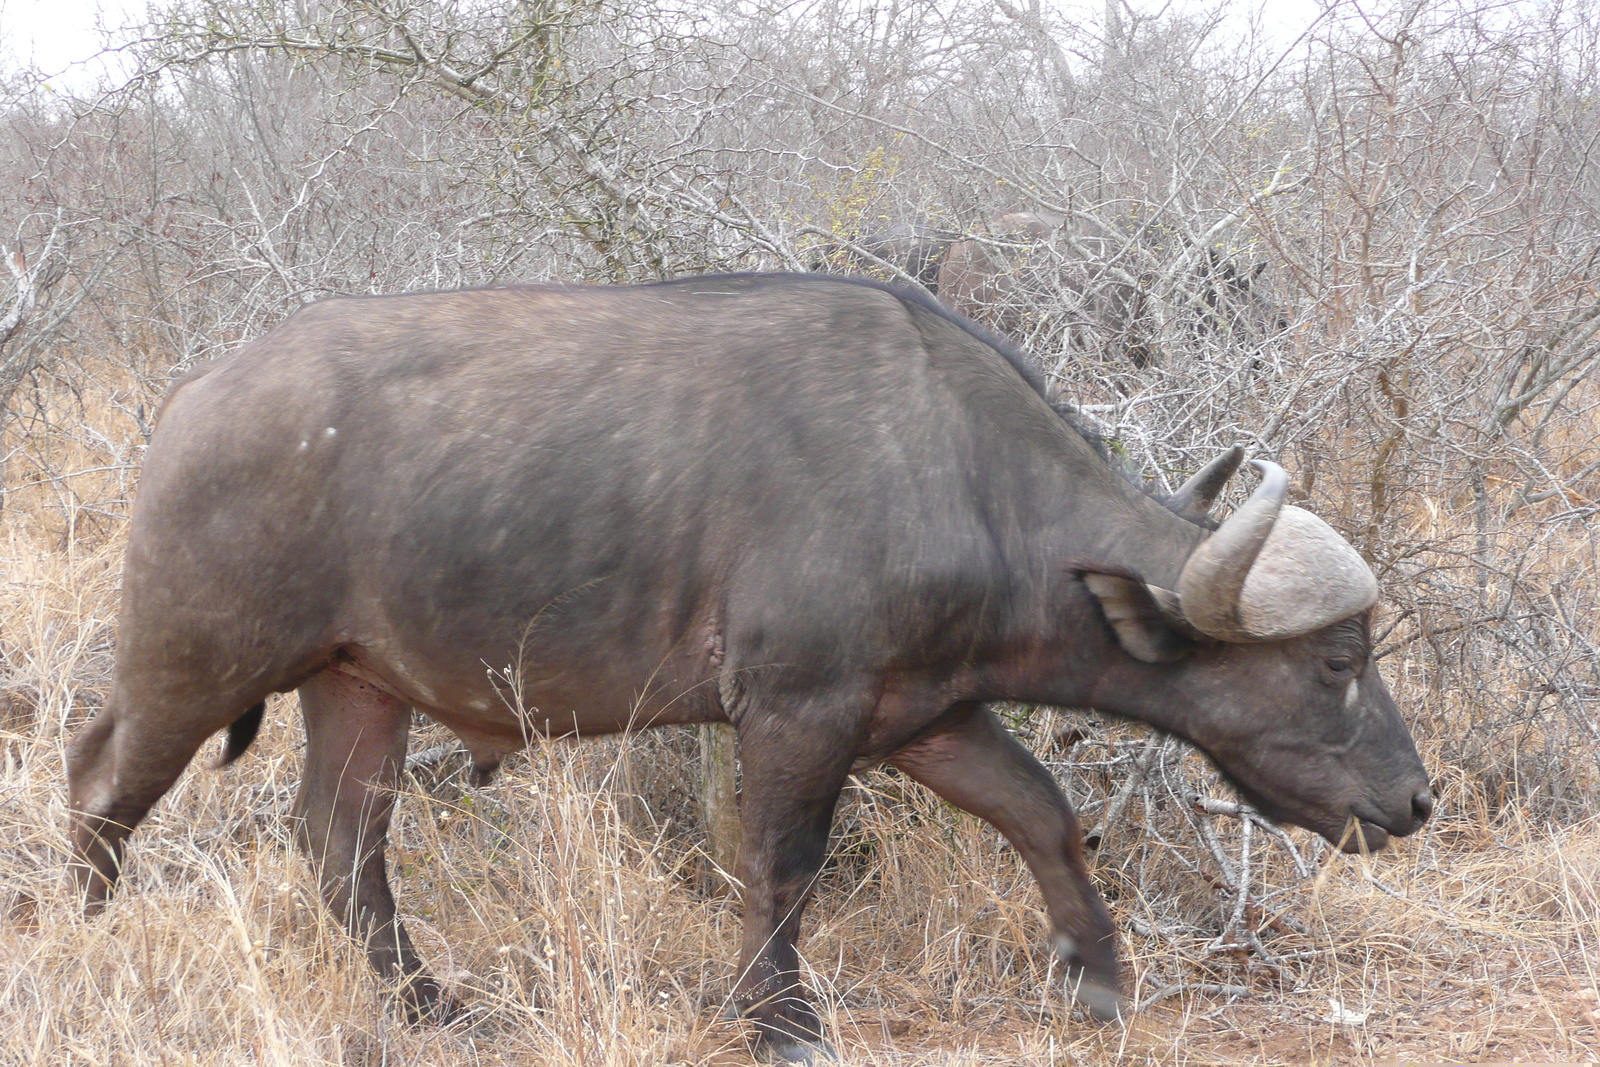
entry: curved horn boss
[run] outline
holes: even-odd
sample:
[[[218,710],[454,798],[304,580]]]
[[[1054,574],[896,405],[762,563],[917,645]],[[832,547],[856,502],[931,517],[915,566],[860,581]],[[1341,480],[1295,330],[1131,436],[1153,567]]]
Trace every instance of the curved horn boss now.
[[[1323,520],[1300,508],[1284,503],[1288,477],[1278,464],[1257,459],[1250,464],[1262,473],[1262,482],[1248,500],[1190,556],[1177,582],[1178,604],[1184,620],[1204,635],[1230,642],[1270,641],[1306,634],[1370,608],[1378,598],[1378,584],[1370,568],[1349,543]]]

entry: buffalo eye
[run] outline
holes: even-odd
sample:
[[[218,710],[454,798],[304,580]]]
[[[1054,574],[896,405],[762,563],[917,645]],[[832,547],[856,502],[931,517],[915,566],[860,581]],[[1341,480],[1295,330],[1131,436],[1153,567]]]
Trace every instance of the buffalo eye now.
[[[1355,672],[1356,664],[1353,658],[1345,656],[1327,658],[1325,662],[1328,669],[1337,676],[1349,676]]]

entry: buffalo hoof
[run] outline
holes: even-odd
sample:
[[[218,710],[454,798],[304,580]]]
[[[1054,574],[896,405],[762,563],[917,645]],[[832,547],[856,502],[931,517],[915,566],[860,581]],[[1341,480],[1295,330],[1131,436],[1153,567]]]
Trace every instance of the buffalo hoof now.
[[[1118,990],[1084,977],[1073,978],[1069,977],[1066,982],[1066,992],[1069,999],[1079,1007],[1083,1008],[1096,1022],[1109,1023],[1119,1022],[1124,1016],[1125,1002]]]
[[[431,977],[418,975],[414,977],[398,990],[396,996],[408,1025],[417,1028],[448,1028],[464,1020],[470,1014],[464,1004],[455,996],[447,992]]]
[[[831,1044],[819,1036],[813,1037],[796,1036],[791,1029],[798,1029],[803,1033],[820,1034],[820,1021],[808,1010],[806,1020],[755,1020],[755,1031],[751,1036],[750,1048],[755,1058],[761,1062],[772,1064],[806,1064],[838,1062],[839,1057]],[[731,999],[724,1004],[722,1018],[727,1021],[751,1018],[748,1012]]]
[[[809,1064],[838,1062],[838,1056],[832,1045],[825,1040],[808,1041],[789,1038],[763,1041],[756,1051],[762,1062],[773,1064]]]
[[[1098,1022],[1116,1022],[1122,1018],[1125,1010],[1123,998],[1113,979],[1108,982],[1091,977],[1091,970],[1078,954],[1076,941],[1066,934],[1056,933],[1052,945],[1057,957],[1066,965],[1065,991],[1069,1000],[1086,1011]]]

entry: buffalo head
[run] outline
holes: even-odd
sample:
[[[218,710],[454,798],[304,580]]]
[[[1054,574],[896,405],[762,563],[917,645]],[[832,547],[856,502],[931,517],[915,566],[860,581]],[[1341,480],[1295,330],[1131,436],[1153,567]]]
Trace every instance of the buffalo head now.
[[[1433,794],[1416,749],[1372,657],[1369,617],[1379,592],[1373,573],[1353,548],[1324,521],[1285,502],[1287,477],[1277,464],[1257,461],[1264,479],[1248,500],[1189,555],[1172,589],[1126,576],[1091,573],[1083,575],[1123,648],[1136,662],[1132,669],[1108,673],[1096,693],[1096,705],[1115,712],[1131,691],[1142,705],[1162,707],[1160,715],[1137,715],[1191,741],[1208,754],[1247,800],[1270,818],[1312,829],[1348,851],[1384,847],[1391,835],[1408,835],[1432,812]],[[1201,516],[1243,457],[1236,447],[1195,476],[1169,503],[1192,517]]]

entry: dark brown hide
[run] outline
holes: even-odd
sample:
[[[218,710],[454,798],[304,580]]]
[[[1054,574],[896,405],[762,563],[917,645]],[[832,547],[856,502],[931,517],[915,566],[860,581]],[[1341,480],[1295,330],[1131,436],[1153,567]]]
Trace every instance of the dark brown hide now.
[[[745,929],[735,996],[771,1056],[802,1060],[822,1050],[820,1024],[799,983],[795,942],[841,786],[849,772],[887,760],[1004,832],[1038,876],[1055,941],[1083,1003],[1103,1017],[1119,1005],[1114,930],[1084,871],[1080,829],[1057,784],[981,705],[1003,699],[1100,708],[1194,740],[1266,811],[1338,839],[1357,818],[1374,846],[1417,827],[1427,784],[1411,740],[1369,658],[1364,616],[1289,640],[1234,644],[1196,637],[1163,614],[1139,580],[1170,591],[1206,531],[1129,487],[1043,396],[1024,359],[930,302],[876,285],[812,276],[728,276],[628,288],[516,288],[322,301],[174,388],[152,441],[133,514],[111,698],[70,749],[76,873],[93,908],[110,893],[124,840],[211,735],[235,723],[234,748],[247,743],[266,695],[299,689],[308,742],[296,833],[321,875],[324,895],[417,1016],[448,1017],[454,1006],[424,969],[396,916],[383,861],[388,792],[404,754],[411,707],[454,729],[485,769],[533,735],[597,734],[665,723],[733,722],[743,762]],[[1185,509],[1203,508],[1238,457],[1185,490]],[[505,671],[522,687],[508,702]]]

